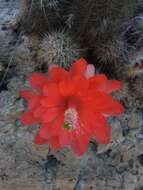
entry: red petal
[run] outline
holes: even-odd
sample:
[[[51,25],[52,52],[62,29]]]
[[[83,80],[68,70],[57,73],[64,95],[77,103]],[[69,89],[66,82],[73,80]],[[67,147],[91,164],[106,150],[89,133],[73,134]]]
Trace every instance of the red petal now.
[[[108,125],[106,120],[103,116],[99,115],[95,117],[95,129],[93,133],[95,137],[95,139],[96,139],[98,143],[103,144],[108,144],[110,141],[110,131],[111,131],[109,126]]]
[[[42,88],[44,84],[48,83],[48,79],[46,75],[39,73],[35,73],[31,74],[31,75],[29,79],[29,82],[32,87],[38,90],[42,90],[40,89]]]
[[[35,97],[35,95],[32,91],[28,90],[20,90],[20,94],[19,92],[20,97],[25,98],[27,100],[31,99],[34,95]]]
[[[39,133],[37,133],[34,140],[34,143],[39,145],[47,143],[48,141],[42,138]]]
[[[108,116],[115,116],[120,115],[124,113],[124,107],[117,101],[113,100],[107,104],[102,108],[101,109],[100,111],[104,114]]]
[[[62,68],[54,67],[50,69],[49,72],[50,80],[53,82],[59,82],[63,80],[67,80],[68,76],[68,72],[64,69]]]
[[[30,125],[35,124],[39,121],[34,117],[32,112],[27,112],[29,111],[25,112],[20,116],[20,118],[21,122],[26,125]]]
[[[69,136],[70,138],[69,133],[70,132],[64,129],[62,129],[61,133],[59,139],[60,137],[60,143],[62,147],[68,146],[70,143]]]
[[[40,96],[39,96],[28,90],[24,90],[20,91],[20,96],[24,98],[29,101],[28,104],[28,109],[30,110],[35,109],[35,107],[39,106]]]
[[[95,134],[96,140],[99,142],[97,143],[105,144],[109,142],[110,136],[110,128],[109,128],[106,120],[104,116],[103,116],[99,113],[95,113],[87,112],[82,110],[81,112],[80,110],[80,121],[82,129],[87,133],[85,134],[89,134],[90,139],[94,133],[94,136]]]
[[[115,91],[121,89],[123,85],[122,82],[115,80],[108,80],[106,76],[107,75],[101,74],[95,76],[91,78],[90,79],[90,86],[91,88],[99,90],[106,93],[110,93]]]
[[[49,131],[50,135],[55,136],[60,135],[58,134],[62,132],[61,131],[64,121],[64,115],[61,115],[57,117],[56,120],[50,123],[51,127],[50,125]]]
[[[72,64],[72,66],[70,70],[70,74],[73,76],[74,75],[84,75],[85,72],[87,67],[87,63],[85,59],[83,58],[80,59]]]
[[[90,82],[90,86],[93,88],[98,89],[104,84],[107,82],[107,78],[106,75],[102,74],[99,74],[95,76],[90,78],[89,80]]]
[[[48,109],[53,108],[57,108],[55,107],[59,108],[57,107],[61,108],[59,107],[64,107],[64,101],[61,100],[63,99],[57,98],[57,97],[53,95],[53,97],[41,99],[40,102],[40,104],[44,107]]]
[[[46,110],[43,106],[40,106],[36,108],[33,112],[33,114],[35,118],[39,118],[43,117],[43,114],[45,114]]]
[[[45,124],[40,128],[39,132],[41,136],[41,137],[46,139],[52,136],[55,136],[60,135],[62,127],[64,120],[63,116],[58,116],[60,117],[54,118],[56,119],[52,122]]]
[[[86,108],[92,112],[98,112],[111,116],[115,116],[123,113],[124,112],[124,108],[123,107],[119,102],[115,100],[109,95],[102,92],[99,92],[95,91],[95,93],[89,90],[88,96],[87,97],[89,97],[89,101],[88,98],[86,102],[85,100],[82,106],[85,110]]]
[[[56,136],[49,139],[49,144],[50,148],[54,151],[57,151],[61,149],[62,148],[59,141],[59,137]]]
[[[89,82],[84,76],[76,75],[77,76],[73,76],[71,79],[64,81],[60,82],[59,85],[60,94],[63,96],[69,96],[78,95],[83,96],[84,93],[87,92],[89,86]]]
[[[43,93],[44,95],[40,102],[41,102],[42,106],[47,107],[57,106],[61,106],[62,105],[64,100],[62,96],[60,95],[58,87],[55,83],[51,83],[49,84],[44,86]]]
[[[105,107],[103,106],[107,103],[108,103],[109,98],[108,97],[106,94],[101,93],[101,92],[89,89],[86,94],[86,96],[83,96],[81,102],[80,106],[80,110],[82,110],[86,112],[95,112],[95,113],[100,111],[102,107],[103,108]]]
[[[78,95],[82,96],[86,93],[87,93],[89,85],[89,82],[85,77],[81,76],[75,76],[74,78],[73,76],[71,83],[72,81],[72,83],[75,88],[75,93]]]
[[[115,91],[120,90],[123,86],[122,82],[115,80],[108,80],[107,82],[99,87],[99,91],[100,90],[106,93],[111,93]]]
[[[59,96],[59,92],[58,85],[55,83],[51,83],[53,82],[46,84],[43,89],[43,95],[46,96],[56,95]]]
[[[43,120],[43,122],[48,123],[55,120],[57,118],[58,118],[59,115],[64,114],[64,110],[63,107],[52,107],[54,108],[50,107],[52,108],[48,108],[44,114],[42,118]]]
[[[109,144],[110,142],[110,131],[111,131],[110,127],[106,126],[107,127],[103,126],[101,126],[97,129],[96,129],[95,133],[93,134],[95,134],[95,138],[98,143],[101,144]]]
[[[49,132],[49,127],[50,129],[49,124],[46,124],[46,127],[45,125],[40,128],[39,130],[39,134],[41,138],[45,139],[49,139],[51,135]]]
[[[72,96],[75,92],[75,87],[72,82],[71,80],[65,80],[67,81],[63,81],[59,83],[59,87],[60,93],[62,96]]]
[[[34,97],[30,99],[28,105],[28,109],[32,111],[37,107],[39,107],[40,103],[40,98],[37,96],[32,96]]]
[[[74,152],[77,156],[82,156],[86,151],[88,147],[89,139],[87,135],[88,134],[82,133],[84,134],[80,134],[76,135],[76,138],[72,139],[71,144],[71,146]],[[72,135],[75,136],[75,134]]]
[[[80,124],[81,128],[88,134],[90,135],[88,136],[92,136],[93,133],[95,128],[94,126],[95,122],[94,119],[95,117],[93,113],[89,112],[86,110],[82,110],[79,112],[79,116]]]

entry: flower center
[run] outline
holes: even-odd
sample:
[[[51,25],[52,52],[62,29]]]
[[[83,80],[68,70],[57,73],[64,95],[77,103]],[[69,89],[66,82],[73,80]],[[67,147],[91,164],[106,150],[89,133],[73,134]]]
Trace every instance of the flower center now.
[[[64,116],[64,123],[63,128],[64,128],[70,131],[75,129],[79,127],[78,114],[78,113],[75,108],[69,108],[65,111]]]

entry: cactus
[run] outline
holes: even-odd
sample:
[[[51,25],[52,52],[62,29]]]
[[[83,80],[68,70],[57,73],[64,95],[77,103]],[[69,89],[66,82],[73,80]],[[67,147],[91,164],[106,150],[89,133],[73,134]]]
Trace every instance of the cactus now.
[[[143,18],[141,15],[137,15],[131,19],[123,26],[123,30],[121,35],[122,39],[121,39],[124,44],[124,46],[122,52],[126,53],[125,54],[125,56],[121,55],[119,56],[120,60],[124,58],[124,63],[122,66],[122,71],[119,71],[120,74],[121,72],[124,76],[124,78],[132,78],[143,74],[143,50],[142,46],[143,38]],[[126,61],[125,59],[126,57]],[[126,63],[128,64],[125,64]]]
[[[97,1],[91,0],[80,0],[78,1],[74,0],[73,4],[71,8],[71,12],[73,12],[74,16],[74,18],[73,29],[80,35],[85,33],[92,29],[94,29],[95,34],[97,33],[102,35],[103,33],[107,35],[107,32],[109,36],[110,31],[113,31],[119,27],[122,23],[126,21],[132,16],[133,12],[135,9],[136,1],[134,0],[133,1],[129,0],[128,1],[124,0],[119,1],[115,0],[112,1],[108,0],[107,1],[101,0],[95,0]],[[110,29],[109,32],[107,29]],[[112,33],[110,33],[110,34],[114,34]]]
[[[27,13],[24,18],[23,21],[23,28],[26,32],[30,33],[34,32],[43,33],[46,31],[47,33],[47,31],[60,28],[62,25],[62,21],[61,8],[64,7],[63,4],[64,0],[27,0]]]
[[[143,74],[139,76],[137,76],[133,78],[132,79],[130,83],[130,88],[132,93],[133,91],[134,95],[134,97],[135,95],[138,99],[143,100]]]
[[[55,32],[47,34],[46,34],[43,39],[40,46],[39,55],[40,58],[43,58],[44,61],[47,65],[56,64],[65,68],[69,68],[70,64],[75,60],[81,56],[83,55],[83,51],[81,51],[76,43],[69,35],[68,33],[60,32]]]
[[[122,33],[122,26],[132,18],[137,7],[138,3],[136,0],[123,0],[119,1],[115,0],[111,1],[109,0],[103,1],[105,0],[78,0],[80,1],[73,0],[73,4],[69,10],[69,16],[73,19],[70,19],[71,30],[73,35],[77,38],[82,47],[89,50],[89,56],[92,60],[96,60],[96,64],[102,67],[107,66],[107,67],[112,66],[112,63],[118,63],[118,57],[124,58],[126,55],[127,48],[124,43],[124,40],[121,35]],[[120,51],[118,54],[118,49]]]
[[[45,3],[47,7],[52,9],[56,9],[56,10],[63,5],[66,1],[67,0],[45,0]],[[42,1],[44,0],[40,0]]]

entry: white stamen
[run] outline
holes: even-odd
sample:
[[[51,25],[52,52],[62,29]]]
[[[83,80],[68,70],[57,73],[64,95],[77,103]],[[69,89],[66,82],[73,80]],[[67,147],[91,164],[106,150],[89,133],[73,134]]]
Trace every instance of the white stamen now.
[[[67,127],[68,125],[67,130],[69,126],[69,130],[79,128],[78,114],[75,108],[68,108],[65,112],[64,117],[64,121],[65,127],[67,124]]]
[[[95,74],[95,69],[94,65],[90,64],[88,64],[85,72],[85,77],[88,79],[94,76]]]

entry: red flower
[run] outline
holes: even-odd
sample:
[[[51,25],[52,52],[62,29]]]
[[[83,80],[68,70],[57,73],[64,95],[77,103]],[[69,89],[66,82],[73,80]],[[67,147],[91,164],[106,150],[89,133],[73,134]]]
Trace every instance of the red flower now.
[[[108,116],[116,116],[123,113],[124,109],[120,103],[113,99],[110,93],[119,89],[122,87],[122,83],[118,81],[114,80],[108,80],[106,76],[102,74],[95,75],[94,65],[89,64],[82,58],[73,64],[69,72],[63,69],[56,66],[50,68],[48,74],[41,74],[35,73],[30,76],[29,81],[32,88],[33,89],[20,91],[21,97],[25,98],[28,102],[28,108],[27,112],[23,113],[21,117],[21,121],[25,124],[29,125],[39,123],[41,126],[35,138],[35,144],[47,144],[54,150],[59,150],[64,147],[68,146],[72,147],[73,151],[78,155],[82,155],[86,150],[90,139],[93,138],[99,143],[105,144],[109,143],[110,137],[110,127],[107,122]]]

